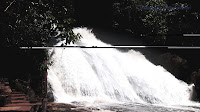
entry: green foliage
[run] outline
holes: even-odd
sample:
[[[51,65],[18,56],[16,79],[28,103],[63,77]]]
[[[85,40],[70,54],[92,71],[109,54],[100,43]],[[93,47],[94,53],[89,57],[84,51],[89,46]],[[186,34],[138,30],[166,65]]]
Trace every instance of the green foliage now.
[[[149,36],[149,38],[153,38],[153,43],[158,44],[165,44],[166,37],[165,35],[167,34],[168,30],[167,23],[167,19],[166,19],[169,12],[169,11],[162,9],[168,6],[165,1],[161,0],[150,0],[143,4],[144,7],[152,8],[148,10],[146,10],[142,9],[142,19],[141,17],[144,26],[144,30],[143,35],[145,36]],[[154,37],[151,37],[152,36]]]
[[[186,10],[188,9],[184,10],[173,11],[173,13],[170,13],[172,14],[168,16],[169,21],[168,22],[170,28],[171,28],[169,33],[173,33],[177,32],[178,34],[189,33],[197,33],[197,28],[194,27],[198,24],[196,24],[198,20],[199,14],[197,12],[193,12],[190,10]],[[187,4],[177,3],[172,6],[174,7],[179,7],[186,8],[190,6]]]
[[[139,22],[138,17],[140,16],[139,13],[135,12],[138,10],[135,8],[138,8],[134,1],[129,0],[126,0],[122,1],[117,1],[113,3],[113,27],[117,28],[126,29],[132,29],[132,26],[135,24],[141,24],[139,23],[137,22]],[[139,25],[135,25],[135,27],[139,27]],[[135,32],[135,30],[131,30],[134,32]]]
[[[122,1],[114,3],[113,7],[114,9],[114,19],[115,27],[117,27],[123,29],[129,29],[134,35],[139,36],[149,36],[147,37],[151,38],[152,34],[154,39],[153,41],[157,43],[158,43],[161,41],[166,39],[166,37],[164,36],[167,32],[168,31],[167,24],[167,18],[166,20],[167,14],[168,12],[164,10],[153,9],[153,8],[160,7],[167,7],[167,4],[162,0],[151,0],[147,1],[131,0],[125,0],[123,1]],[[159,36],[159,37],[157,36],[158,34]]]
[[[1,46],[6,47],[15,47],[24,46],[28,47],[39,46],[49,46],[50,37],[61,38],[65,38],[67,43],[74,42],[82,37],[79,34],[75,35],[72,30],[74,21],[73,16],[74,10],[72,4],[72,0],[14,0],[0,0],[0,32],[1,36],[0,40]],[[48,61],[46,65],[44,61],[48,59],[48,55],[46,50],[21,49],[13,50],[18,54],[12,55],[12,59],[14,56],[14,60],[21,60],[26,63],[15,63],[23,67],[23,69],[18,69],[13,73],[8,73],[5,75],[15,75],[15,78],[26,77],[30,78],[33,82],[31,86],[33,87],[34,91],[38,92],[42,91],[41,84],[42,77],[47,68],[53,63]],[[9,57],[6,57],[5,60],[10,60]],[[13,67],[8,69],[16,68],[15,66],[11,66]],[[27,75],[30,74],[30,76]]]
[[[162,0],[151,0],[147,2],[146,2],[144,6],[147,7],[152,8],[151,10],[145,10],[143,11],[143,15],[142,20],[145,27],[146,25],[147,30],[149,30],[146,34],[146,35],[151,34],[155,34],[162,35],[166,34],[168,30],[166,24],[167,26],[166,22],[167,23],[166,19],[167,15],[167,11],[160,9],[153,9],[153,8],[164,7],[168,7],[166,3]]]
[[[73,12],[72,1],[70,0],[60,0],[59,2],[55,0],[30,0],[28,1],[24,0],[4,1],[6,0],[2,1],[1,0],[2,4],[7,4],[8,7],[5,7],[7,5],[4,5],[4,16],[9,20],[4,20],[2,24],[8,28],[3,32],[4,36],[3,34],[4,41],[2,41],[2,43],[4,42],[6,47],[7,46],[47,46],[48,40],[49,42],[49,37],[59,37],[68,39],[67,43],[73,42],[79,39],[81,35],[75,35],[72,31],[72,26],[75,21],[72,17],[73,16]],[[62,32],[59,34],[58,36],[58,32]]]
[[[39,69],[39,71],[43,72],[41,71],[46,71],[49,67],[50,66],[53,64],[53,61],[47,60],[48,61],[44,60],[41,64],[40,62]],[[47,51],[46,52],[47,54]],[[48,57],[48,56],[47,55],[47,57]],[[46,62],[45,63],[45,61],[46,61]]]
[[[176,3],[170,6],[163,0],[149,0],[145,1],[133,0],[115,0],[115,2],[113,5],[113,16],[114,14],[113,26],[121,30],[127,30],[134,34],[136,36],[140,37],[140,36],[144,37],[144,41],[150,42],[150,44],[158,45],[165,45],[168,39],[168,35],[174,35],[186,33],[195,33],[199,32],[198,27],[200,23],[199,21],[198,23],[199,13],[190,11],[190,7],[191,6],[186,3]],[[181,41],[179,40],[173,40],[176,41]]]

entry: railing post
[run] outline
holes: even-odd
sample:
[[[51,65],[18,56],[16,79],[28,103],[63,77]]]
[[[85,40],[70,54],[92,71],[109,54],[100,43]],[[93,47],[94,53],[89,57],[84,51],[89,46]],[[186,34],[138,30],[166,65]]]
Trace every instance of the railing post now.
[[[42,104],[42,112],[47,112],[47,69],[46,69],[43,77],[44,85],[43,90],[44,88],[44,94]],[[47,67],[47,60],[45,60],[45,64]]]

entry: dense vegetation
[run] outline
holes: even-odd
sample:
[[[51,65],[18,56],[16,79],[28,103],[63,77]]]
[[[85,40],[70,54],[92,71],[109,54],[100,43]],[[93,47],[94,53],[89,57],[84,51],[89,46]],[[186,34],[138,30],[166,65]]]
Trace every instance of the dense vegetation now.
[[[56,36],[58,31],[62,32],[59,36],[67,39],[67,43],[73,41],[73,42],[79,38],[79,36],[75,36],[72,32],[72,26],[71,24],[75,21],[72,17],[73,13],[73,9],[72,4],[70,0],[63,0],[58,2],[53,0],[34,0],[30,1],[20,0],[12,0],[6,1],[8,0],[5,0],[1,1],[1,17],[3,17],[1,20],[2,32],[1,45],[6,46],[47,46],[48,40],[49,42],[50,37],[54,37]]]
[[[200,32],[199,27],[200,23],[199,20],[200,14],[196,10],[192,10],[192,9],[191,5],[187,3],[175,2],[171,2],[164,0],[150,0],[146,1],[134,0],[115,0],[114,5],[113,3],[114,13],[114,18],[113,22],[114,22],[113,26],[118,29],[125,30],[123,29],[127,30],[132,33],[136,37],[141,37],[150,45],[190,45],[195,46],[199,45],[199,38],[192,38],[192,40],[187,38],[183,38],[183,34],[198,33]]]
[[[1,56],[3,60],[4,67],[5,69],[1,71],[4,77],[8,77],[13,80],[17,78],[30,82],[33,89],[40,94],[42,89],[42,77],[44,72],[47,68],[45,61],[48,57],[47,50],[43,49],[42,50],[30,49],[20,49],[20,47],[42,47],[49,46],[49,41],[53,38],[66,38],[66,43],[74,42],[80,38],[80,35],[75,35],[72,31],[73,24],[75,21],[73,18],[74,9],[73,9],[71,0],[62,0],[60,1],[52,0],[2,0],[0,2],[0,32],[1,36],[0,41],[0,46],[4,48],[5,52]]]

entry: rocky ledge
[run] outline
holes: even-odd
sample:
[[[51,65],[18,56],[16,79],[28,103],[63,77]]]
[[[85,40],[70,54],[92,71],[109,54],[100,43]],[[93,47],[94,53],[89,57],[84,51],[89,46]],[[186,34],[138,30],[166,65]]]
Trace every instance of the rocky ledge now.
[[[59,103],[48,103],[47,110],[49,112],[87,112],[100,111],[100,109],[96,108],[87,107],[81,106],[76,106],[71,104]]]

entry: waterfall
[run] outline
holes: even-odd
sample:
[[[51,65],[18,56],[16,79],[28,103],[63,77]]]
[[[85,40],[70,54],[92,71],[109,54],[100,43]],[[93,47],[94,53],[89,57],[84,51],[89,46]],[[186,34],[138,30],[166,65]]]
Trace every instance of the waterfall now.
[[[133,102],[142,103],[165,104],[185,104],[191,102],[189,99],[190,95],[191,87],[183,81],[177,79],[170,73],[160,66],[156,66],[147,60],[144,55],[139,52],[132,50],[127,51],[129,52],[122,52],[114,48],[53,48],[49,50],[50,59],[53,63],[48,70],[48,81],[52,87],[54,96],[57,102],[62,102],[67,103],[75,101],[93,102]],[[80,33],[82,36],[81,40],[71,45],[80,46],[88,46],[108,47],[112,46],[101,41],[96,38],[92,31],[86,28],[73,28],[74,33]],[[60,45],[65,41],[61,41],[56,45]]]

